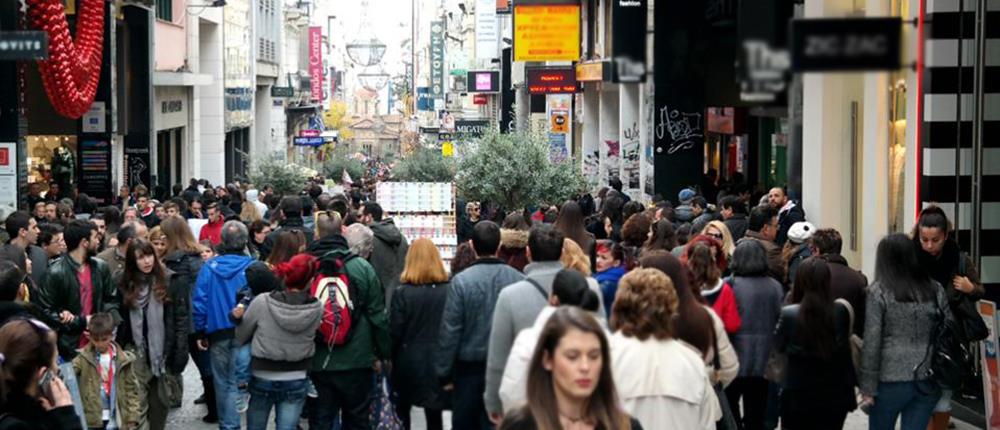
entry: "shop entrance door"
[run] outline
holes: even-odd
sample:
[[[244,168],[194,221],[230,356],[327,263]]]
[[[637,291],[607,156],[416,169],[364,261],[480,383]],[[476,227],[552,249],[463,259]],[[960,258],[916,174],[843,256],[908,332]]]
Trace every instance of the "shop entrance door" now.
[[[162,186],[164,190],[169,190],[174,183],[182,183],[181,171],[182,163],[182,149],[184,144],[183,139],[184,127],[170,129],[157,132],[157,177],[156,184]],[[154,196],[162,199],[164,196]]]

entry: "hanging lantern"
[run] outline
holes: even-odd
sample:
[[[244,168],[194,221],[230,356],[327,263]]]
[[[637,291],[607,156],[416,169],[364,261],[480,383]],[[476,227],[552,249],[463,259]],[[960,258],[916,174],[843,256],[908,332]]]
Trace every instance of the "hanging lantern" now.
[[[54,108],[61,115],[75,120],[88,111],[94,100],[99,82],[103,55],[105,0],[80,0],[75,41],[71,36],[66,18],[64,7],[60,0],[27,0],[27,19],[29,27],[38,30],[45,31],[49,38],[49,59],[38,61],[39,71],[47,94]]]

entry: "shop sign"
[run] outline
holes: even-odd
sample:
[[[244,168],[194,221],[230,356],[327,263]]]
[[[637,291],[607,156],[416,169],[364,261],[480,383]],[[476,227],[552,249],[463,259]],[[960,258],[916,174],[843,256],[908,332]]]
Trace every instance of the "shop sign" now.
[[[84,140],[80,142],[79,153],[79,181],[78,188],[80,193],[85,193],[92,197],[107,196],[112,188],[111,179],[112,175],[111,156],[111,146],[109,141],[103,140]],[[139,174],[143,171],[133,171],[136,165],[142,162],[141,156],[130,160],[130,180],[133,173]],[[133,182],[128,185],[137,184]],[[126,153],[127,158],[131,157]]]
[[[473,120],[461,119],[455,121],[455,129],[456,133],[468,136],[477,137],[482,136],[490,127],[490,121],[485,119],[479,119]]]
[[[308,33],[309,35],[308,43],[309,53],[309,71],[310,79],[311,99],[315,101],[320,101],[324,99],[323,94],[323,71],[322,48],[322,27],[318,26],[311,26]]]
[[[251,126],[254,121],[254,110],[253,105],[256,88],[254,81],[256,63],[253,59],[251,51],[256,44],[251,25],[251,5],[249,0],[227,0],[223,13],[223,71],[225,118],[225,131]]]
[[[571,94],[579,91],[579,85],[577,81],[574,68],[569,66],[565,67],[552,67],[526,68],[526,81],[530,94]]]
[[[314,137],[297,137],[293,138],[293,146],[299,146],[318,147],[324,145],[326,140],[322,137],[316,136]]]
[[[647,35],[645,25],[636,25],[636,23],[642,23],[646,22],[648,10],[646,0],[612,0],[612,60],[615,66],[616,76],[616,82],[641,82],[645,76],[646,66],[645,60]]]
[[[798,72],[893,70],[901,68],[901,49],[900,45],[902,22],[897,16],[888,18],[840,18],[818,19],[794,19],[791,25],[791,69]]]
[[[565,134],[569,132],[569,112],[564,110],[552,110],[550,114],[550,131],[553,133],[558,133]]]
[[[580,82],[590,82],[611,81],[611,75],[612,68],[605,65],[605,62],[601,61],[597,62],[578,63],[576,66],[576,79]]]
[[[499,91],[500,83],[499,85],[500,77],[499,71],[469,71],[467,74],[467,91],[470,93],[495,93]]]
[[[315,137],[320,136],[321,133],[320,130],[312,129],[304,129],[299,132],[300,137]]]
[[[283,87],[271,86],[271,96],[276,98],[278,97],[285,98],[289,98],[294,96],[294,87]]]
[[[102,133],[106,132],[106,113],[105,102],[95,101],[81,119],[82,123],[82,131],[85,133]]]
[[[4,31],[0,33],[0,60],[7,60],[48,59],[48,37],[46,33],[42,31]]]
[[[430,47],[431,73],[430,94],[433,99],[440,99],[444,97],[444,74],[445,60],[444,55],[445,47],[444,43],[445,25],[445,21],[432,21],[430,32]]]
[[[711,107],[707,109],[707,116],[706,131],[723,134],[734,134],[734,129],[735,109],[731,107],[720,108],[716,107]]]
[[[574,61],[580,58],[580,5],[545,5],[515,4],[514,9],[514,61]]]
[[[475,42],[476,58],[487,60],[498,57],[498,46],[499,36],[495,0],[477,0],[475,6]]]
[[[172,100],[168,101],[161,101],[161,113],[165,114],[182,112],[183,108],[183,102],[180,100]]]
[[[476,105],[487,105],[488,103],[488,96],[484,94],[477,94],[473,95],[473,104]]]
[[[439,132],[437,136],[439,142],[448,142],[454,139],[454,133],[443,132]]]
[[[511,14],[511,0],[496,0],[495,4],[496,14]]]
[[[739,2],[738,30],[739,48],[737,59],[737,74],[740,85],[740,99],[745,102],[782,104],[786,98],[789,79],[790,60],[788,50],[788,23],[792,18],[793,12],[791,3],[775,0],[760,0],[753,2]]]
[[[4,142],[0,144],[0,205],[10,213],[17,209],[18,191],[17,164],[16,143],[12,142]]]

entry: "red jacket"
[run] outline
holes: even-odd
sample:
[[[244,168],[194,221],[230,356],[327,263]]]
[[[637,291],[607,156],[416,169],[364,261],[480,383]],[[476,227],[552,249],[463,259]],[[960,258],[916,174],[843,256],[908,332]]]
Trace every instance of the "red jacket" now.
[[[221,241],[221,231],[224,224],[225,220],[220,216],[217,222],[214,223],[210,222],[203,226],[200,231],[199,237],[199,241],[208,239],[212,244],[214,246],[218,245]]]
[[[741,318],[738,311],[736,298],[730,285],[727,282],[722,281],[721,288],[701,292],[703,296],[723,322],[725,331],[730,334],[736,333],[741,328]]]

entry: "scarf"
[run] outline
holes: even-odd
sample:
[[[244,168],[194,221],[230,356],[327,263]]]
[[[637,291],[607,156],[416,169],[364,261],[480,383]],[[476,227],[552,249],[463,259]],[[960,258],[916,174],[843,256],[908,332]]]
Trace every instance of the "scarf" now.
[[[141,280],[140,292],[137,298],[137,309],[131,310],[130,317],[133,339],[137,347],[146,353],[153,375],[157,377],[161,376],[165,370],[165,330],[163,305],[152,291],[152,279]]]

